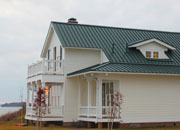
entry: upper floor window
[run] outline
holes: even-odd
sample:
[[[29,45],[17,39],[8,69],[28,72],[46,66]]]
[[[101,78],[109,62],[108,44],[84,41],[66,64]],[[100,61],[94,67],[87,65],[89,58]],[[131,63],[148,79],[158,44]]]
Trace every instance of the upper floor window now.
[[[157,52],[153,52],[153,57],[154,59],[158,59],[159,57],[159,53]]]
[[[159,57],[159,52],[157,51],[146,51],[146,58],[151,58],[158,59]]]
[[[151,58],[151,51],[146,51],[146,58]]]

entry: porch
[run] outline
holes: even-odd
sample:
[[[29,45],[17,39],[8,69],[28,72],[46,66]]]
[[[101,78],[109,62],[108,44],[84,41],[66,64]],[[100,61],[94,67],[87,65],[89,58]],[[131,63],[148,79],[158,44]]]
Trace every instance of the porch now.
[[[28,77],[37,76],[35,75],[44,74],[63,74],[63,60],[47,60],[43,59],[42,61],[36,61],[38,62],[34,63],[33,64],[28,66]]]
[[[118,108],[113,104],[114,99],[113,98],[113,94],[120,91],[119,82],[120,81],[116,80],[111,79],[111,80],[103,78],[99,78],[87,77],[86,78],[82,78],[80,81],[80,102],[79,115],[78,120],[82,121],[101,122],[108,122],[109,119],[112,118],[112,114],[111,112],[112,108],[114,110]],[[113,116],[115,122],[119,122],[120,120],[120,108],[119,110],[115,112]]]
[[[35,109],[35,99],[37,92],[38,88],[41,87],[46,89],[46,96],[47,94],[46,105],[47,105],[45,114],[43,116],[42,121],[60,121],[63,119],[64,115],[64,90],[63,83],[47,83],[49,82],[43,83],[40,80],[36,82],[35,81],[31,82],[28,83],[27,87],[27,91],[26,112],[26,116],[25,118],[29,120],[37,120],[37,117]]]

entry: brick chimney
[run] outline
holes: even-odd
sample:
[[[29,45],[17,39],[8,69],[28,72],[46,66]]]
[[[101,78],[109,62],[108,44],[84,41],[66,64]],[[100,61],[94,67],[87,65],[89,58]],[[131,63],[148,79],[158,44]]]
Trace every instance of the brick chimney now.
[[[69,18],[67,23],[74,24],[78,24],[78,22],[76,18]]]

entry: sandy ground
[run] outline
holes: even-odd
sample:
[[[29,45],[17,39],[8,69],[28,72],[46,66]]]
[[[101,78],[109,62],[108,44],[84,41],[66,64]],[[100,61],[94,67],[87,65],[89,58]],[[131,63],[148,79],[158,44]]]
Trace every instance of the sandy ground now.
[[[17,127],[16,124],[16,122],[8,122],[4,123],[0,123],[0,130],[36,130],[36,128],[37,127],[33,126]],[[171,127],[169,128],[133,128],[129,129],[131,128],[127,129],[113,129],[116,130],[180,130],[180,127]],[[80,129],[74,128],[68,128],[52,127],[45,127],[40,129],[41,130],[108,130],[106,129],[90,129],[84,128]]]

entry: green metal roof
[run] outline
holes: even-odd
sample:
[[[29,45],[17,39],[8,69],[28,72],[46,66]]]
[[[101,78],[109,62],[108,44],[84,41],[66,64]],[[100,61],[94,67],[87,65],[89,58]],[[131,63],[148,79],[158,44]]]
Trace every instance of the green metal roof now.
[[[124,73],[138,73],[142,74],[146,73],[155,74],[174,74],[179,75],[180,73],[180,66],[164,65],[160,65],[144,64],[137,64],[121,63],[103,63],[105,64],[101,64],[93,66],[77,71],[73,72],[74,73],[70,73],[66,76],[70,76],[77,75],[89,72],[104,72],[119,73],[117,72]]]
[[[130,29],[113,27],[99,26],[93,25],[73,24],[57,22],[52,22],[52,24],[61,42],[63,47],[67,47],[88,48],[95,48],[102,49],[110,62],[113,63],[125,63],[148,64],[169,65],[180,65],[180,33],[174,32],[153,31],[151,30]],[[175,47],[177,49],[175,50],[170,50],[166,52],[166,55],[171,59],[167,60],[149,60],[144,57],[139,50],[138,50],[134,48],[128,48],[128,44],[129,45],[138,41],[143,41],[149,39],[153,39],[151,38],[155,38],[160,40],[171,46]],[[114,43],[115,45],[114,53],[112,53],[112,49]]]
[[[57,22],[51,22],[52,25],[63,47],[87,48],[91,48],[102,49],[109,61],[108,63],[101,64],[90,67],[68,74],[68,76],[90,72],[113,72],[134,73],[143,73],[166,74],[180,74],[180,33],[174,32],[157,31],[149,30],[133,29],[123,28],[111,27],[92,25],[77,24],[73,24]],[[169,59],[146,59],[138,49],[132,48],[128,48],[129,45],[135,44],[139,42],[148,40],[149,39],[157,39],[177,49],[175,50],[169,50],[165,52]],[[113,49],[113,43],[114,45],[114,52]]]

